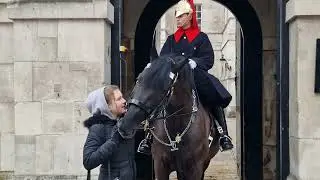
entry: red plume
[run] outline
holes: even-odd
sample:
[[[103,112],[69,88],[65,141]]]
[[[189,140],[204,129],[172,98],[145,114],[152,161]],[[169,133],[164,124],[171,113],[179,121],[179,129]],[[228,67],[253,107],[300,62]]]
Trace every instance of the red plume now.
[[[193,11],[192,16],[192,25],[190,25],[194,28],[195,28],[199,29],[196,16],[196,10],[193,0],[188,0],[191,7]]]

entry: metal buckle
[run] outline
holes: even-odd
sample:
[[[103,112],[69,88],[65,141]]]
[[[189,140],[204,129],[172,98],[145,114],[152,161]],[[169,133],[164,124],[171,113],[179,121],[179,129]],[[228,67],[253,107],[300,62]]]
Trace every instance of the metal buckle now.
[[[171,141],[171,151],[175,151],[179,150],[177,147],[177,143],[173,141],[172,143]]]
[[[146,138],[147,139],[151,140],[149,139],[151,139],[151,134],[152,133],[148,132]]]
[[[210,135],[208,139],[209,141],[209,148],[210,148],[213,141],[213,137]]]
[[[222,134],[223,132],[223,130],[221,126],[220,126],[217,128],[219,133]]]

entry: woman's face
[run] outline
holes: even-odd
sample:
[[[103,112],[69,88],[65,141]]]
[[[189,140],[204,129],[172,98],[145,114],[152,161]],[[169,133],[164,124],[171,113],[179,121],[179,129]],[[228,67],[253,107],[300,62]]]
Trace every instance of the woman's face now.
[[[125,113],[127,111],[126,106],[126,100],[124,99],[122,94],[120,90],[114,90],[113,95],[114,95],[114,99],[112,100],[110,106],[109,104],[110,108],[110,109],[114,116],[119,117]]]

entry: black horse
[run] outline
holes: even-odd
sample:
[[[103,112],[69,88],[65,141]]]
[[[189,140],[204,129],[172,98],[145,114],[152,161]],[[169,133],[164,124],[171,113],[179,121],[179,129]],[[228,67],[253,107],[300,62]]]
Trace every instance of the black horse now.
[[[199,101],[193,78],[193,71],[188,64],[189,60],[181,56],[166,55],[166,56],[159,57],[148,64],[142,73],[138,76],[136,84],[132,92],[127,114],[119,122],[119,131],[122,136],[126,138],[132,137],[132,133],[144,120],[150,125],[146,126],[153,135],[152,154],[154,161],[155,175],[158,180],[168,180],[171,172],[176,170],[178,179],[189,180],[200,180],[204,178],[204,173],[213,157],[218,153],[219,147],[218,143],[219,137],[218,133],[211,123],[211,116],[205,109]],[[211,132],[212,139],[210,147],[208,138]]]

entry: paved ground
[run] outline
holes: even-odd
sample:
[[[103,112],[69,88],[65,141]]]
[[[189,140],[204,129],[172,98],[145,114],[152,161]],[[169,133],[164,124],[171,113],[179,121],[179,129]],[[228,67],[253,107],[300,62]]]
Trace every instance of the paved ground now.
[[[205,174],[205,180],[238,180],[240,179],[237,173],[236,157],[235,148],[234,147],[233,151],[223,152],[219,152],[216,157],[213,158]],[[229,132],[232,136],[234,145],[235,145],[236,133],[236,123],[235,119],[228,119],[228,122]],[[172,172],[170,179],[172,180],[176,180],[176,174]]]

